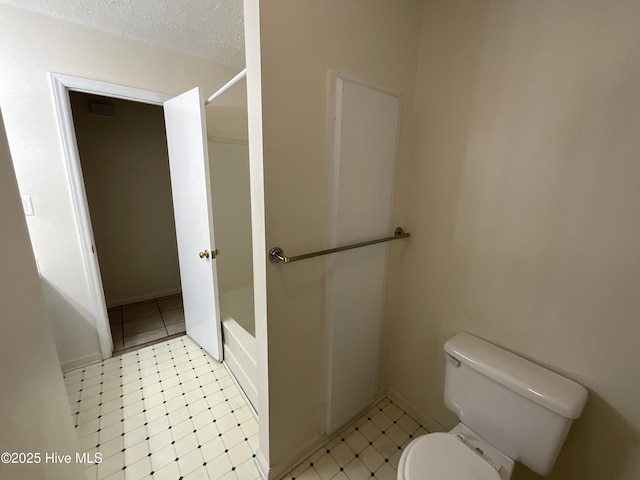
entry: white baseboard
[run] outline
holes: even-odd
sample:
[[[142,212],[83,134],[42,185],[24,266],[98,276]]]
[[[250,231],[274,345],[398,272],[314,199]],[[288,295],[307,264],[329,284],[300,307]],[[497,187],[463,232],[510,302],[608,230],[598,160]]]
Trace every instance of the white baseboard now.
[[[293,451],[284,459],[271,467],[266,478],[269,480],[278,480],[288,473],[296,468],[301,464],[316,451],[324,445],[332,436],[326,434],[322,434],[305,443]]]
[[[94,353],[80,357],[61,363],[61,368],[64,373],[82,367],[95,363],[102,362],[103,360],[101,352],[94,352]]]
[[[265,458],[260,449],[258,449],[255,460],[256,465],[263,480],[267,480],[269,473],[269,469]]]
[[[330,434],[326,433],[320,434],[316,437],[295,450],[288,456],[276,465],[272,467],[269,473],[268,480],[276,480],[280,479],[286,474],[294,470],[303,463],[319,449],[348,426],[353,423],[362,416],[385,397],[385,389],[380,389],[372,403],[351,418]]]
[[[448,430],[431,417],[419,409],[413,404],[407,400],[401,395],[396,392],[391,388],[387,386],[387,397],[400,408],[417,421],[430,432],[443,432]]]
[[[417,407],[389,387],[386,387],[379,390],[374,402],[343,425],[331,434],[322,434],[299,447],[284,459],[277,464],[268,469],[265,458],[258,454],[256,458],[259,469],[264,478],[268,480],[277,480],[281,478],[286,474],[295,469],[309,458],[313,453],[324,445],[332,438],[346,427],[356,420],[386,396],[394,403],[417,421],[430,432],[439,432],[448,430],[432,418],[418,409]]]
[[[132,303],[144,301],[163,297],[177,294],[181,293],[181,288],[176,288],[178,289],[173,289],[151,293],[143,295],[131,297],[110,301],[107,304],[107,308],[111,308]]]

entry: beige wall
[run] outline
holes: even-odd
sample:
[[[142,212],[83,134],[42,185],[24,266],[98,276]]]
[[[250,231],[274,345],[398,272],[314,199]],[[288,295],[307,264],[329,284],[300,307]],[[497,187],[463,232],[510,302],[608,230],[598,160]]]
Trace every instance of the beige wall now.
[[[419,40],[421,1],[362,0],[350,1],[282,0],[260,4],[265,195],[266,235],[267,248],[279,245],[292,254],[325,248],[327,236],[328,178],[327,126],[328,68],[339,69],[402,93],[404,106],[411,105]],[[269,414],[270,462],[274,474],[305,452],[322,431],[320,425],[323,382],[324,263],[321,258],[288,265],[267,265]],[[407,119],[405,115],[402,119],[400,154],[401,159],[407,156]],[[258,337],[262,327],[257,324]]]
[[[212,202],[216,247],[222,252],[217,259],[218,290],[221,295],[253,284],[252,263],[251,219],[248,145],[225,142],[222,137],[217,140],[208,142],[209,152],[212,195]]]
[[[48,72],[62,73],[166,93],[176,94],[199,85],[207,92],[213,92],[237,73],[235,69],[88,28],[0,5],[0,94],[0,98],[21,192],[32,196],[36,215],[29,218],[28,225],[34,249],[45,283],[45,294],[54,330],[60,361],[67,366],[100,359],[99,346],[95,325],[96,315],[90,300],[77,232],[53,104]],[[230,104],[233,94],[222,100],[223,104]]]
[[[108,307],[175,293],[180,290],[180,280],[163,109],[159,106],[94,96],[73,91],[70,96],[78,146],[105,296]],[[100,103],[108,102],[114,106],[115,112],[113,116],[92,115],[89,110],[89,101]]]
[[[47,316],[41,284],[38,277],[6,138],[2,118],[0,114],[0,220],[3,224],[0,232],[0,303],[2,307],[0,346],[0,426],[0,452],[29,452],[41,454],[41,463],[28,465],[0,463],[0,477],[21,480],[44,478],[55,480],[70,480],[84,478],[84,469],[74,463],[57,465],[45,464],[45,452],[74,455],[79,450],[65,388],[55,348],[51,326]]]
[[[209,140],[208,145],[209,153],[213,211],[216,245],[221,251],[217,264],[219,293],[223,294],[253,284],[252,262],[251,221],[247,110],[246,103],[246,80],[241,80],[227,92],[206,107]],[[241,106],[218,105],[226,96],[234,94]]]
[[[413,122],[417,133],[417,154],[398,185],[411,193],[397,205],[396,215],[414,235],[403,254],[390,262],[385,379],[393,390],[448,429],[456,420],[443,406],[443,341],[463,329],[506,347],[574,379],[590,389],[590,397],[582,418],[575,423],[550,479],[630,480],[640,477],[640,348],[640,296],[638,292],[640,273],[640,160],[640,3],[633,0],[502,1],[430,0],[425,5]],[[523,468],[516,469],[513,479],[538,478]]]
[[[230,137],[232,139],[240,139],[246,141],[248,137],[247,126],[246,84],[243,80],[234,87],[226,92],[212,103],[206,106],[205,110],[207,121],[207,129],[210,136]],[[226,95],[230,96],[235,93],[236,100],[232,97],[231,101],[239,103],[235,105],[218,105],[218,103],[224,100]]]

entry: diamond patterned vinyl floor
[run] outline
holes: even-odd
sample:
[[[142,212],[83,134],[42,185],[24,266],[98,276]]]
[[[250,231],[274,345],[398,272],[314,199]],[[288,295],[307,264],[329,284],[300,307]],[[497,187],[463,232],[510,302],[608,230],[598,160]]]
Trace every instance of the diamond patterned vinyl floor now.
[[[387,398],[385,398],[338,434],[281,480],[362,480],[369,479],[396,480],[399,460],[403,449],[413,438],[428,433],[426,429]]]
[[[260,478],[254,459],[258,441],[258,423],[224,366],[216,362],[188,337],[183,336],[110,359],[98,364],[65,373],[65,382],[81,447],[92,456],[99,451],[104,461],[87,469],[87,478],[91,480],[196,480],[254,480]]]
[[[224,366],[216,362],[188,337],[184,336],[115,357],[98,364],[64,373],[65,381],[81,448],[92,456],[99,451],[104,461],[87,469],[88,480],[260,480],[254,459],[258,444],[258,422]],[[428,433],[422,426],[386,397],[334,437],[283,478],[283,480],[359,480],[371,479],[396,480],[398,463],[403,449],[414,437]]]

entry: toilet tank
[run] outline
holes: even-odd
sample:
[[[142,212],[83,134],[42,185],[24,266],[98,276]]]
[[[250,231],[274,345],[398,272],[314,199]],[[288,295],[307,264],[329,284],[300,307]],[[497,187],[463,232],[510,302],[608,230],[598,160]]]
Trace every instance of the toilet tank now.
[[[462,423],[513,460],[522,463],[538,474],[547,475],[551,470],[568,432],[572,421],[580,416],[587,399],[587,390],[577,383],[492,344],[466,333],[460,333],[451,338],[444,347],[446,353],[445,402],[448,408],[457,414]]]

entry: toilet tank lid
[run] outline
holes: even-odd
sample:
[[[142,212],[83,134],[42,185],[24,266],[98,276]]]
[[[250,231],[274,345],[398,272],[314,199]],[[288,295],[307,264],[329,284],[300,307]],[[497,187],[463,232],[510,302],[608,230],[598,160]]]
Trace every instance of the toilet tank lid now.
[[[470,367],[517,393],[564,417],[574,419],[580,416],[587,399],[587,391],[583,386],[521,357],[465,332],[456,335],[446,342],[444,348],[445,352]]]

